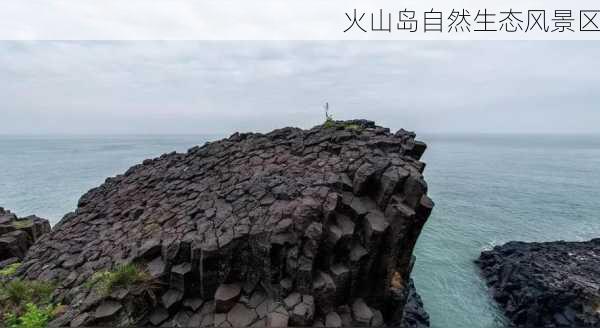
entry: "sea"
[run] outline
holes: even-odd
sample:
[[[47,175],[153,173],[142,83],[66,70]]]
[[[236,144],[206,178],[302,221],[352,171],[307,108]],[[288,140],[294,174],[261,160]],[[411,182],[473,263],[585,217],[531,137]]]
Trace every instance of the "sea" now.
[[[423,159],[427,164],[425,172],[430,197],[435,201],[435,208],[420,237],[415,252],[417,259],[412,275],[430,316],[432,327],[442,328],[453,327],[505,327],[506,320],[489,295],[474,263],[481,251],[512,240],[530,241],[585,240],[600,236],[600,135],[492,135],[488,134],[456,135],[431,134],[418,137],[429,145]],[[99,185],[108,177],[124,172],[130,166],[171,151],[183,152],[192,147],[222,137],[217,135],[177,135],[173,136],[0,136],[0,205],[22,216],[33,214],[50,219],[54,225],[64,214],[75,209],[78,198],[89,189]]]

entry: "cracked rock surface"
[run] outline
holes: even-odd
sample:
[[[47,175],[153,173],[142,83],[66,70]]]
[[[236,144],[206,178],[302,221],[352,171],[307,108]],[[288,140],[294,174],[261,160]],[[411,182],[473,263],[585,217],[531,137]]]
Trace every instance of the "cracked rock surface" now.
[[[495,247],[491,250],[482,252],[477,262],[495,300],[499,303],[514,326],[523,327],[600,327],[600,238],[586,242],[567,242],[563,241],[538,243],[512,242]]]
[[[419,160],[426,148],[425,144],[415,140],[415,134],[402,130],[394,133],[367,120],[352,120],[309,129],[283,128],[266,134],[236,133],[229,138],[192,148],[186,153],[169,153],[134,166],[82,196],[75,212],[65,215],[50,234],[32,247],[18,272],[22,277],[58,281],[59,286],[54,299],[68,305],[66,312],[54,321],[53,325],[100,325],[123,326],[134,324],[154,326],[316,326],[325,324],[363,326],[398,325],[402,320],[405,304],[412,302],[410,274],[414,260],[412,254],[417,238],[433,207],[422,173],[426,165]],[[103,297],[85,286],[93,273],[134,262],[161,283],[155,300],[148,300],[127,289]]]

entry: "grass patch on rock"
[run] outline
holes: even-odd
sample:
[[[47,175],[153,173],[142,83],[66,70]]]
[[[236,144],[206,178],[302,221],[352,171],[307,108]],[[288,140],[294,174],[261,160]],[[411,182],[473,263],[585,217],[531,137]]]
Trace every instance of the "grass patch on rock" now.
[[[358,132],[362,130],[362,127],[358,124],[352,122],[354,121],[338,121],[334,120],[332,115],[327,111],[326,110],[325,119],[325,120],[321,127],[327,129],[333,128],[334,129],[341,129],[353,131],[357,131]]]
[[[48,282],[38,281],[32,281],[17,279],[13,279],[0,285],[0,306],[5,309],[8,308],[19,309],[23,307],[28,303],[41,304],[49,304],[51,300],[51,295],[55,288],[54,284]]]
[[[330,117],[328,117],[322,125],[322,128],[329,129],[340,129],[358,132],[362,130],[362,128],[359,124],[350,123],[342,121],[336,121],[334,120]]]
[[[19,267],[21,266],[21,263],[20,262],[16,262],[16,263],[11,264],[0,270],[0,277],[9,277],[14,275]]]
[[[342,127],[347,130],[360,131],[362,129],[360,125],[356,124],[348,123],[344,124],[343,123]]]
[[[136,291],[146,292],[152,296],[154,295],[153,291],[159,287],[159,282],[148,273],[148,272],[137,265],[133,264],[124,264],[126,265],[121,265],[110,271],[103,271],[95,273],[86,284],[88,288],[94,288],[101,296],[107,296],[118,289],[127,289]]]
[[[31,226],[31,225],[33,221],[29,219],[25,219],[27,220],[17,220],[13,221],[12,225],[17,229],[22,229]]]

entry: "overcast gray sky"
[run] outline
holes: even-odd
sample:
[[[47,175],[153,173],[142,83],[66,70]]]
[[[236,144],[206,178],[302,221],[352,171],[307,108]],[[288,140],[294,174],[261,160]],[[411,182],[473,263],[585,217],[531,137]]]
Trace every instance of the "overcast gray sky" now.
[[[323,102],[328,101],[335,119],[368,118],[395,129],[402,127],[422,133],[444,132],[531,133],[596,133],[600,131],[600,78],[599,74],[600,42],[482,41],[299,42],[259,41],[233,42],[228,41],[110,42],[4,42],[0,44],[0,100],[1,134],[196,134],[254,130],[263,131],[290,125],[308,127],[323,122]]]

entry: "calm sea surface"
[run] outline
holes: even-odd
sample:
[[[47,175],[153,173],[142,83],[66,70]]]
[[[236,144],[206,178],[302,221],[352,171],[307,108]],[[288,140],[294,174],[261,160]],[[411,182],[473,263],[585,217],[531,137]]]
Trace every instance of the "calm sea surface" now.
[[[430,145],[423,159],[428,165],[425,173],[430,195],[437,204],[416,248],[417,262],[413,274],[418,290],[423,297],[434,327],[502,327],[504,320],[489,297],[473,263],[482,249],[511,240],[537,241],[562,239],[583,240],[600,236],[600,136],[549,136],[434,135],[420,137]],[[216,136],[36,137],[0,137],[0,205],[21,215],[36,214],[56,222],[66,213],[74,209],[79,197],[89,189],[102,183],[106,177],[121,173],[132,165],[173,150],[184,151],[193,146],[216,138]]]

